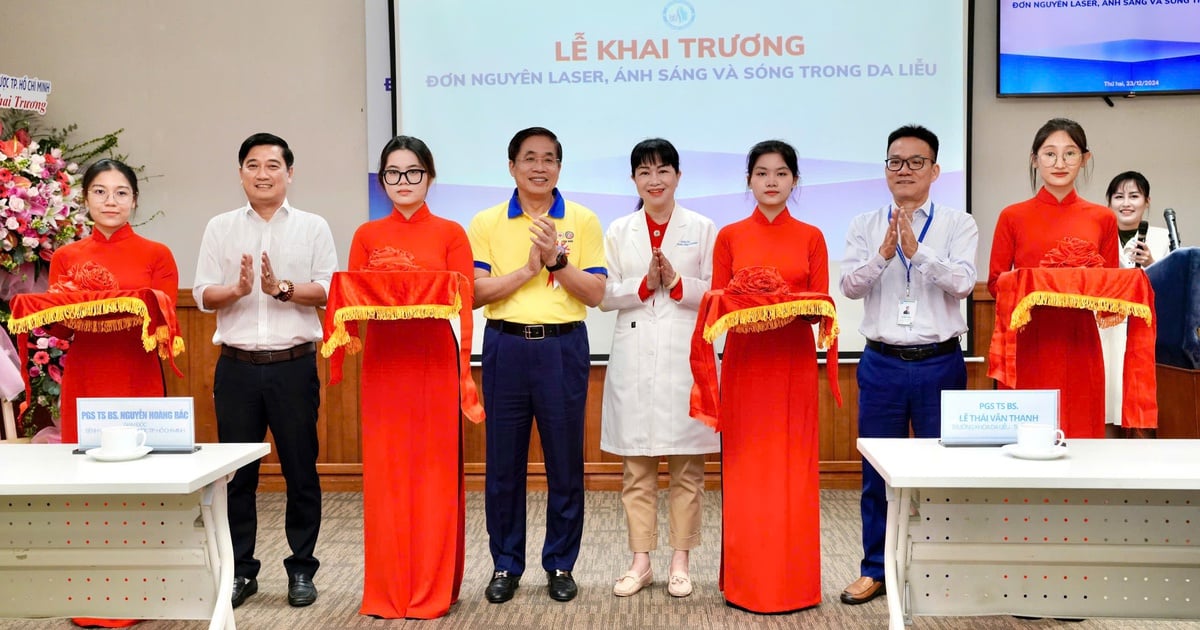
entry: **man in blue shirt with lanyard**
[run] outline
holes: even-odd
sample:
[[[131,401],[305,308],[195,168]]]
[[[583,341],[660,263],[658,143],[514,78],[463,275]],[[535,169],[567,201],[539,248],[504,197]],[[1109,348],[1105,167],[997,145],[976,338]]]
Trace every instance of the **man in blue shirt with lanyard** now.
[[[848,230],[846,250],[841,266],[840,288],[846,297],[865,301],[860,331],[867,341],[857,370],[859,437],[909,437],[910,425],[916,438],[940,437],[940,391],[966,388],[966,369],[958,338],[968,331],[961,304],[976,286],[977,225],[972,215],[932,202],[928,196],[932,184],[939,176],[937,135],[920,125],[906,125],[889,134],[885,176],[894,202],[854,218]],[[841,593],[842,603],[862,604],[884,594],[884,543],[887,506],[883,479],[864,458],[861,506],[864,554],[859,578]]]

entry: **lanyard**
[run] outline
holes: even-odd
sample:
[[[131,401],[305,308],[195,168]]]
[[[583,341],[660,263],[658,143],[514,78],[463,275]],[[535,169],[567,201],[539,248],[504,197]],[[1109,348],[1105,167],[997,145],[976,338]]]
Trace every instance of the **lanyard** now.
[[[906,270],[906,294],[908,294],[911,281],[911,269],[913,265],[907,260],[899,243],[897,241],[896,249],[900,259]],[[934,205],[931,200],[929,211],[926,222],[918,237],[918,245],[922,242],[925,237],[934,217]],[[892,216],[892,208],[889,206],[889,211],[888,218],[890,223]]]

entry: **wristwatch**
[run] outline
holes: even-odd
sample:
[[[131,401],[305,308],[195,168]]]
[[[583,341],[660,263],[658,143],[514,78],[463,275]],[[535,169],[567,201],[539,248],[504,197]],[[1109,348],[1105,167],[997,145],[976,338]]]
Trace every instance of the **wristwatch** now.
[[[550,272],[556,272],[566,267],[568,263],[568,258],[565,252],[560,251],[554,264],[546,267],[546,270]]]
[[[293,296],[295,287],[293,282],[289,280],[283,280],[278,283],[279,293],[271,296],[282,302],[289,302]]]

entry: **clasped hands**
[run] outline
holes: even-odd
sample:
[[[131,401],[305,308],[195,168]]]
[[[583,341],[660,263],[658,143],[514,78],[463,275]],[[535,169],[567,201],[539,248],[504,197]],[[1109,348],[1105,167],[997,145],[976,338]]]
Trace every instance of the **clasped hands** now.
[[[890,260],[896,253],[898,243],[906,258],[911,259],[916,253],[919,243],[912,227],[912,211],[907,211],[902,207],[897,207],[892,213],[884,239],[878,252],[886,260]]]
[[[527,269],[535,275],[545,267],[554,265],[559,254],[558,235],[557,228],[552,219],[545,215],[534,218],[529,230],[531,234],[531,245],[527,262]]]
[[[651,259],[646,276],[646,286],[649,291],[654,291],[661,287],[670,290],[677,284],[678,274],[660,248],[653,248]]]
[[[247,295],[252,291],[254,274],[253,265],[253,257],[249,254],[242,254],[238,280],[234,288],[234,292],[239,298]],[[280,292],[279,281],[274,275],[268,254],[264,251],[261,255],[260,290],[269,296],[274,296]]]

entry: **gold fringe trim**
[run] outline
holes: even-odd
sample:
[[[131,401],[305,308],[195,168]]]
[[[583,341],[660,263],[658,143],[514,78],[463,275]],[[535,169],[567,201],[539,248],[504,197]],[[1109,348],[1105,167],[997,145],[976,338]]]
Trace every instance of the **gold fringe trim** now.
[[[321,353],[323,357],[328,358],[339,348],[344,348],[347,354],[354,355],[361,351],[362,343],[360,339],[351,337],[344,327],[347,321],[396,321],[410,319],[451,319],[458,315],[462,307],[461,294],[455,293],[454,303],[450,305],[431,304],[386,306],[349,306],[338,309],[334,316],[334,329],[329,338],[322,346]]]
[[[1130,317],[1138,317],[1144,320],[1147,325],[1153,325],[1150,306],[1119,299],[1059,293],[1046,291],[1034,291],[1023,298],[1014,309],[1010,319],[1010,329],[1019,330],[1031,320],[1031,310],[1037,306],[1048,306],[1088,310],[1098,313],[1107,313]]]
[[[144,349],[148,352],[154,349],[157,344],[155,337],[149,333],[150,318],[147,307],[140,299],[127,297],[117,297],[103,300],[58,306],[49,308],[19,319],[9,318],[9,328],[12,333],[25,333],[52,323],[62,322],[70,328],[87,332],[113,332],[136,327],[140,318],[141,325],[141,336]],[[86,321],[81,318],[112,314],[117,313],[127,314],[135,316],[101,321]]]
[[[144,329],[148,328],[148,310],[140,299],[124,297],[117,297],[104,300],[51,307],[19,319],[10,317],[9,330],[14,334],[31,332],[34,328],[43,327],[52,323],[65,322],[94,316],[121,313],[140,316],[144,323]],[[98,332],[108,332],[130,328],[137,324],[134,318],[122,318],[105,322],[80,322],[81,325],[95,325]],[[125,327],[105,329],[111,325],[118,325],[123,323]]]
[[[345,328],[344,322],[337,322],[332,333],[322,346],[321,353],[324,358],[330,358],[337,349],[350,344],[351,338]],[[351,352],[347,346],[347,353]]]
[[[1116,313],[1098,312],[1094,314],[1099,328],[1104,329],[1111,328],[1120,324],[1126,321],[1127,317],[1124,315]]]
[[[732,327],[731,330],[740,333],[755,333],[768,331],[784,327],[794,321],[795,317],[783,317],[741,324]]]
[[[63,320],[63,324],[73,330],[86,332],[103,333],[115,332],[129,329],[137,327],[142,322],[141,318],[134,316],[128,317],[95,321],[74,319]]]
[[[156,328],[154,339],[160,358],[164,359],[168,359],[179,356],[185,351],[185,340],[180,336],[172,337],[168,326],[160,326]]]
[[[835,308],[832,304],[818,300],[804,300],[741,309],[725,315],[709,326],[705,326],[703,336],[706,342],[711,343],[730,330],[738,332],[760,332],[785,326],[798,316],[818,316],[830,318],[832,322],[827,328],[823,323],[820,333],[820,344],[822,348],[828,347],[839,334]]]
[[[461,299],[456,295],[455,304],[451,305],[428,304],[422,305],[384,306],[350,306],[339,309],[335,314],[335,325],[350,321],[376,320],[387,321],[393,321],[409,319],[451,319],[458,314],[461,309]]]

